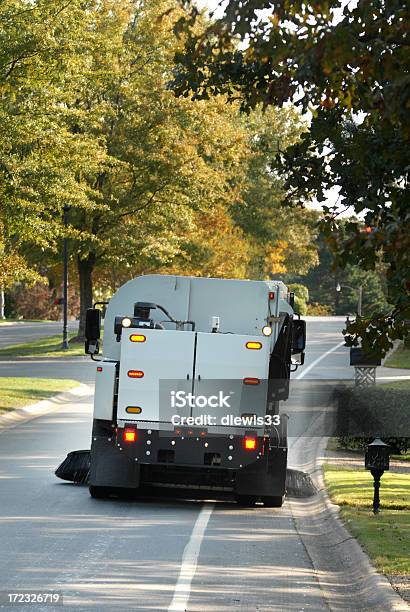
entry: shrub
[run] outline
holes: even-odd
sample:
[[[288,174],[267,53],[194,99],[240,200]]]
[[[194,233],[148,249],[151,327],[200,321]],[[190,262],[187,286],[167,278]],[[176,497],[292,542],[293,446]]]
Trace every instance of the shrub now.
[[[381,437],[385,443],[391,447],[391,452],[401,453],[410,448],[410,386],[399,387],[391,386],[381,386],[354,388],[346,388],[339,390],[337,394],[338,404],[338,421],[337,425],[338,441],[343,448],[356,449],[363,449],[377,436]]]
[[[13,303],[15,315],[25,319],[58,320],[62,319],[62,306],[54,303],[57,297],[61,297],[61,293],[51,289],[47,284],[41,283],[37,283],[29,287],[21,284],[15,287],[12,293]],[[74,317],[78,316],[79,310],[79,300],[74,288],[69,287],[69,305],[68,312],[69,316]]]
[[[295,296],[295,311],[302,315],[307,315],[307,302],[309,298],[309,293],[308,288],[301,284],[296,283],[288,285],[289,291],[294,292]]]
[[[324,305],[316,302],[312,302],[312,303],[307,304],[307,314],[311,316],[328,316],[333,314],[333,311],[330,305]]]

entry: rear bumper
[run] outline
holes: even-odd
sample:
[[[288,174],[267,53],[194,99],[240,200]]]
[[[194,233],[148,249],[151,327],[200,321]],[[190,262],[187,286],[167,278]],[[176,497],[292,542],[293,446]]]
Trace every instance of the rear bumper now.
[[[232,492],[238,495],[248,495],[265,496],[269,495],[282,496],[285,491],[287,448],[282,446],[270,446],[268,438],[257,438],[256,450],[248,451],[244,448],[243,437],[232,434],[228,436],[214,435],[185,437],[177,438],[173,432],[159,432],[155,430],[137,430],[137,442],[129,443],[123,442],[122,429],[115,433],[97,421],[94,427],[91,455],[90,485],[100,486],[136,488],[144,485],[221,491]]]

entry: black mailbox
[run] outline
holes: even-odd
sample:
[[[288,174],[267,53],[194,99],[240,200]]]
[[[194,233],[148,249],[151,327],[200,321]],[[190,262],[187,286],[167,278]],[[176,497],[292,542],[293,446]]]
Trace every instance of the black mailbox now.
[[[362,348],[358,347],[352,347],[350,350],[350,366],[367,367],[375,367],[381,365],[381,358],[377,357],[373,354],[369,353],[365,353]]]
[[[369,470],[377,470],[382,472],[389,470],[389,446],[383,442],[380,438],[376,438],[372,443],[367,446],[367,450],[365,456],[365,468]]]

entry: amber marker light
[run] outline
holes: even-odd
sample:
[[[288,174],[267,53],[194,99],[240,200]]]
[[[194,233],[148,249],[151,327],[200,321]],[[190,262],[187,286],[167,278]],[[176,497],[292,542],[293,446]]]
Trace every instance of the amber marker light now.
[[[146,341],[146,336],[141,334],[132,334],[130,337],[130,341],[136,343],[142,343]]]
[[[128,373],[128,377],[136,379],[139,379],[144,377],[144,372],[139,370],[129,370]]]
[[[140,414],[142,411],[141,407],[133,406],[130,406],[126,407],[126,412],[132,414]]]
[[[260,342],[250,341],[246,343],[246,347],[247,349],[260,350],[262,347],[262,343]]]

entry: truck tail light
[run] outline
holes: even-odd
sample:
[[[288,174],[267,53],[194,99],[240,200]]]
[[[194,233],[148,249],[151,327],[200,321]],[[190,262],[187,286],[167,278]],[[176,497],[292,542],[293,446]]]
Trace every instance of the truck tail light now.
[[[269,291],[269,300],[274,300],[275,298],[275,294],[272,290],[270,293]]]
[[[247,377],[243,379],[243,384],[250,385],[258,385],[260,384],[260,380],[257,378]]]
[[[139,370],[129,370],[128,373],[128,377],[138,379],[144,377],[144,372]]]
[[[130,428],[126,427],[128,428],[124,428],[123,435],[123,441],[127,443],[132,443],[136,442],[137,438],[137,430],[134,428]]]
[[[255,437],[245,436],[244,441],[244,447],[246,451],[256,450],[257,441]]]
[[[246,347],[247,349],[260,350],[262,347],[262,342],[250,341],[246,343]]]

